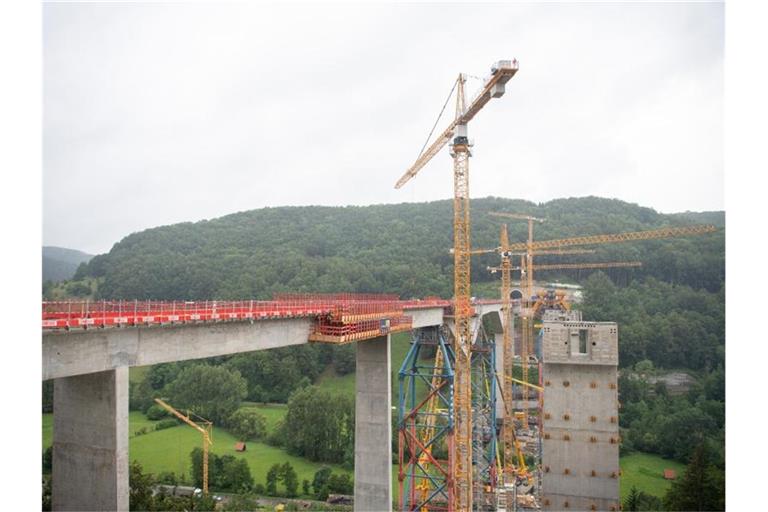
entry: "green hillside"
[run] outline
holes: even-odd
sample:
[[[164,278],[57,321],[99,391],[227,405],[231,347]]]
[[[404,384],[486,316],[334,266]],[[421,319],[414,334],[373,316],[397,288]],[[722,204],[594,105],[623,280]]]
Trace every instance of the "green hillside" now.
[[[256,209],[210,220],[159,227],[132,234],[115,244],[109,253],[95,257],[74,276],[78,279],[88,276],[102,278],[97,298],[202,299],[269,298],[275,292],[369,292],[396,293],[403,297],[432,295],[451,296],[452,257],[448,250],[452,244],[452,201],[357,207],[288,207]],[[616,200],[588,197],[555,200],[540,204],[519,200],[496,198],[475,199],[472,203],[472,238],[475,247],[495,247],[498,243],[500,221],[487,213],[498,211],[530,213],[548,220],[536,228],[536,239],[650,229],[668,225],[690,224],[690,214],[662,215],[653,210]],[[649,276],[716,292],[724,280],[724,232],[681,239],[604,246],[594,255],[569,256],[568,262],[641,259],[644,268],[622,272],[635,278]],[[493,280],[485,268],[496,261],[495,255],[473,257],[473,279],[479,284]],[[526,235],[525,222],[509,222],[510,240],[522,241]],[[563,277],[582,279],[589,274],[584,271]],[[705,216],[724,218],[722,211]],[[559,275],[550,273],[541,278],[555,278]],[[546,260],[559,262],[557,255]]]
[[[43,246],[42,251],[42,277],[43,281],[60,281],[70,279],[74,276],[77,269],[81,263],[88,261],[94,256],[77,250],[51,246]]]

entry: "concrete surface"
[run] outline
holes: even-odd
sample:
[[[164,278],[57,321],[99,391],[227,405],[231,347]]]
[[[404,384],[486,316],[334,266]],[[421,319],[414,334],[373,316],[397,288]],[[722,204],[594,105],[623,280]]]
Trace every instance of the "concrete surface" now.
[[[357,343],[356,364],[355,446],[354,502],[356,511],[365,511],[378,512],[391,510],[392,502],[391,467],[392,463],[391,448],[391,360],[389,335]]]
[[[52,510],[71,511],[123,511],[129,509],[128,462],[128,367],[96,373],[56,379],[54,385],[55,409],[53,433]]]
[[[307,343],[311,325],[311,318],[267,320],[193,324],[77,330],[43,332],[43,380],[99,372],[125,366],[142,366],[177,361],[196,359],[296,345]],[[413,318],[413,328],[443,324],[443,308],[427,308],[407,311]]]
[[[104,371],[120,367],[139,366],[232,354],[307,343],[310,327],[310,318],[285,319],[209,324],[187,324],[163,326],[95,329],[79,331],[58,331],[43,333],[43,380]]]
[[[619,510],[619,445],[617,376],[618,354],[618,336],[616,323],[575,322],[562,321],[543,323],[543,366],[544,398],[543,403],[542,510]],[[579,343],[580,332],[586,333],[585,343]]]

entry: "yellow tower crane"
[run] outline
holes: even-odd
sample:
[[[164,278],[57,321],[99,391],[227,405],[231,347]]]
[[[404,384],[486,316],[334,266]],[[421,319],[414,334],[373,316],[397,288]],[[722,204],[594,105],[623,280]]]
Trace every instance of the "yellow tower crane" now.
[[[523,270],[527,264],[533,265],[532,254],[572,254],[593,253],[594,249],[562,249],[568,246],[589,245],[664,238],[703,234],[717,231],[714,226],[690,226],[674,228],[666,228],[637,232],[597,235],[539,242],[533,242],[532,223],[528,216],[513,214],[491,213],[498,217],[508,216],[529,220],[529,236],[526,242],[509,244],[506,225],[501,226],[500,247],[492,249],[472,249],[471,254],[485,254],[495,252],[501,255],[501,267],[487,267],[492,272],[500,271],[502,275],[501,295],[502,303],[503,349],[502,351],[504,379],[498,381],[504,384],[501,391],[502,399],[511,405],[511,387],[508,382],[516,382],[523,385],[524,391],[529,387],[537,387],[527,382],[527,376],[521,381],[513,378],[513,367],[514,353],[511,330],[511,318],[506,311],[511,311],[511,272],[515,270]],[[517,447],[511,415],[504,414],[503,430],[505,474],[519,474],[519,470],[512,466],[512,453]],[[593,269],[640,266],[641,262],[631,261],[629,262],[606,262],[540,265],[536,266],[536,270],[575,269]],[[531,322],[542,303],[538,299],[531,308],[530,314]],[[521,256],[521,263],[519,267],[513,267],[510,260],[514,256]],[[522,367],[527,368],[528,353],[522,350],[521,359]],[[520,416],[527,429],[527,409]],[[532,299],[532,292],[527,292],[528,300]],[[530,284],[524,288],[532,290],[532,279]],[[514,252],[524,250],[526,253]]]
[[[190,419],[189,412],[186,416],[159,398],[153,400],[172,414],[197,430],[202,433],[203,441],[203,494],[208,495],[208,460],[209,446],[213,444],[212,437],[212,432],[213,422],[201,418],[202,427],[196,422]]]
[[[399,188],[412,178],[450,141],[453,160],[454,192],[454,213],[453,220],[454,242],[454,350],[455,354],[454,393],[453,399],[455,419],[454,424],[454,447],[451,468],[452,476],[449,509],[459,511],[472,511],[473,474],[472,461],[471,359],[471,322],[472,309],[470,301],[470,248],[469,160],[472,144],[467,135],[467,124],[491,99],[501,97],[505,91],[505,84],[516,74],[518,67],[517,60],[503,60],[496,63],[491,69],[491,75],[485,82],[479,94],[467,106],[464,93],[465,76],[460,74],[454,87],[457,88],[455,118],[430,147],[419,156],[416,161],[396,183],[395,188]]]
[[[513,378],[514,352],[514,345],[512,337],[511,277],[512,271],[521,269],[512,265],[512,257],[522,254],[510,252],[507,225],[503,224],[500,230],[500,246],[495,249],[485,249],[471,250],[472,254],[482,254],[494,252],[498,252],[501,257],[501,267],[488,267],[488,271],[501,273],[501,290],[502,352],[504,380],[498,380],[505,411],[502,428],[505,479],[509,482],[513,482],[517,476],[528,476],[527,469],[515,434],[514,417],[511,409],[513,402],[511,381],[521,382]],[[596,251],[587,249],[564,250],[541,251],[548,254],[575,254],[592,253]],[[514,462],[516,458],[518,463],[516,468]]]
[[[533,252],[531,244],[533,243],[533,228],[534,222],[543,223],[545,219],[522,214],[491,212],[490,215],[528,221],[528,234],[526,250],[521,257],[521,286],[523,277],[525,277],[525,283],[523,287],[524,293],[520,314],[521,322],[521,358],[522,380],[528,383],[528,356],[533,340],[533,303],[532,299],[533,293]],[[528,403],[528,386],[523,386],[522,391],[523,404]],[[523,429],[529,429],[527,411],[526,407],[523,416]]]

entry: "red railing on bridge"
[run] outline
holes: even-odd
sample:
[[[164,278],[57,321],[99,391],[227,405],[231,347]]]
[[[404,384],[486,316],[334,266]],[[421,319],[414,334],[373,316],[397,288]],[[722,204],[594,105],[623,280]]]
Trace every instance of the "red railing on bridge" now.
[[[338,343],[367,339],[389,333],[411,330],[411,317],[404,314],[408,310],[450,306],[450,301],[432,297],[424,299],[400,300],[396,295],[374,294],[276,294],[272,301],[71,301],[42,303],[42,329],[47,330],[58,330],[102,328],[236,321],[252,321],[287,318],[313,318],[310,340]]]

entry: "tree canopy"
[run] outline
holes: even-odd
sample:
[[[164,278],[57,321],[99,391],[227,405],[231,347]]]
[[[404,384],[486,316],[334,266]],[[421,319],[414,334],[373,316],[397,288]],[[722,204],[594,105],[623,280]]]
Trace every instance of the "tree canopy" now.
[[[196,364],[182,370],[174,381],[166,386],[165,391],[171,404],[178,409],[189,409],[196,414],[214,422],[224,424],[229,417],[237,410],[247,393],[247,383],[236,370],[232,371],[222,366],[215,366],[203,364]]]
[[[403,297],[452,296],[453,258],[447,250],[452,246],[452,201],[356,207],[286,207],[252,210],[209,220],[153,228],[129,235],[114,245],[108,254],[99,255],[80,267],[74,279],[99,278],[98,299],[268,299],[275,292],[365,292],[396,293]],[[596,197],[559,199],[540,204],[525,201],[490,197],[472,200],[472,242],[475,247],[497,247],[501,220],[487,214],[493,211],[529,213],[548,220],[537,227],[535,237],[540,240],[592,234],[632,231],[723,219],[723,213],[667,215],[629,203]],[[722,231],[708,235],[677,239],[618,244],[601,247],[597,255],[570,256],[567,261],[640,259],[645,266],[631,272],[634,277],[652,276],[658,279],[718,291],[724,279],[724,235]],[[493,280],[485,268],[497,259],[492,255],[472,258],[473,281],[480,283]],[[510,241],[523,241],[526,236],[525,222],[509,222]]]

